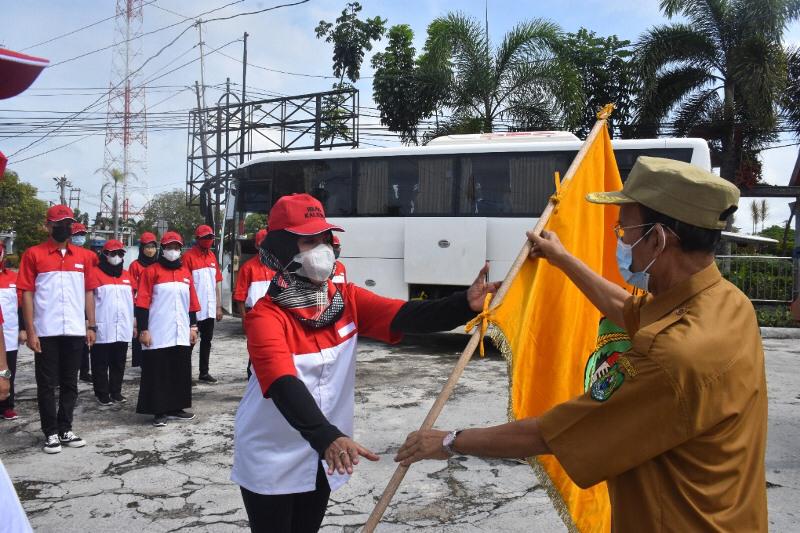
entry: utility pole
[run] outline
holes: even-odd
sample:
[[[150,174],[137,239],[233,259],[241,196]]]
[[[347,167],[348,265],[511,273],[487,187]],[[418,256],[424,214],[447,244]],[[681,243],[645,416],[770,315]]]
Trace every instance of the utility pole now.
[[[210,177],[209,170],[207,141],[205,127],[207,112],[205,107],[201,101],[202,99],[200,84],[196,80],[195,85],[197,98],[198,114],[198,118],[201,141],[200,143],[201,147],[201,152],[203,160],[203,165],[204,177],[207,181]]]
[[[70,188],[69,197],[69,207],[74,210],[79,210],[80,206],[80,200],[81,188]]]
[[[59,190],[60,196],[60,205],[67,205],[66,188],[72,186],[71,182],[67,180],[66,176],[52,178],[56,183]]]
[[[242,82],[241,105],[240,136],[240,150],[239,165],[241,166],[244,162],[245,140],[246,108],[245,104],[246,100],[246,85],[247,63],[247,41],[249,34],[244,31],[243,40],[243,62]]]
[[[199,33],[200,66],[200,80],[201,94],[202,108],[205,109],[206,107],[205,93],[204,70],[204,43],[202,35],[202,27],[203,21],[199,18],[196,23]]]

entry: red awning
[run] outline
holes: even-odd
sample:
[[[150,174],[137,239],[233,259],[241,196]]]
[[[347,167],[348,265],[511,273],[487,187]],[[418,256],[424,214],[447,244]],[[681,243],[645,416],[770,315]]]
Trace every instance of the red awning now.
[[[35,80],[44,68],[49,64],[49,60],[24,54],[7,49],[0,48],[0,99],[5,99],[10,98],[19,94],[28,88]]]
[[[5,171],[7,163],[7,159],[3,153],[4,152],[0,151],[0,181],[4,180],[3,179],[3,175]]]

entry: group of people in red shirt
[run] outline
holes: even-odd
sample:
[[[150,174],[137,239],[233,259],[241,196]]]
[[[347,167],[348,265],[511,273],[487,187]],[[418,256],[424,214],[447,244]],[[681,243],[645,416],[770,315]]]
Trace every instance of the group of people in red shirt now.
[[[5,248],[0,243],[0,312],[7,369],[0,368],[10,384],[8,397],[0,400],[0,418],[16,420],[14,391],[19,343],[25,343],[33,350],[39,414],[45,440],[43,451],[57,454],[64,447],[81,448],[87,443],[73,431],[73,413],[78,395],[78,378],[89,374],[98,403],[104,407],[127,402],[121,391],[129,344],[132,340],[132,366],[142,367],[137,412],[153,416],[154,426],[165,426],[168,419],[189,420],[195,415],[185,409],[191,407],[191,356],[193,345],[200,341],[199,381],[210,383],[218,381],[209,374],[209,360],[215,322],[223,318],[220,295],[222,274],[212,249],[215,234],[208,225],[200,225],[195,232],[196,244],[183,254],[184,242],[179,233],[168,230],[159,241],[153,233],[145,232],[140,237],[138,258],[124,269],[125,246],[118,240],[108,240],[98,254],[84,247],[86,228],[75,220],[73,211],[65,205],[56,205],[47,210],[46,227],[49,239],[23,252],[18,273],[5,267]]]

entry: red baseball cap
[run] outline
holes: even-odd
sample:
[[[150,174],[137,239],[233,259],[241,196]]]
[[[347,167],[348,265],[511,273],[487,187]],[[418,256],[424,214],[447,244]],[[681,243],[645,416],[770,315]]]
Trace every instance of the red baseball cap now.
[[[214,234],[213,230],[210,226],[206,225],[202,225],[198,226],[195,232],[195,237],[199,237],[198,238],[210,235],[213,236]]]
[[[182,246],[184,245],[183,240],[180,234],[174,231],[167,231],[162,237],[160,242],[162,246],[172,243],[178,242]]]
[[[317,199],[307,194],[293,194],[280,197],[269,212],[269,231],[284,230],[292,234],[305,236],[316,235],[328,231],[345,231],[340,227],[326,222],[323,206]]]
[[[142,233],[139,240],[140,244],[156,243],[157,241],[156,235],[150,232],[145,232],[143,233]]]
[[[124,247],[123,243],[117,240],[112,239],[105,242],[103,247],[103,251],[117,251],[121,250],[124,251]]]
[[[74,216],[72,209],[65,205],[52,205],[47,211],[46,217],[48,222],[56,222],[64,220],[68,220],[75,221]]]
[[[80,223],[75,222],[71,226],[71,235],[75,235],[79,233],[86,233],[87,231],[86,226]]]
[[[256,247],[259,247],[261,243],[266,236],[269,230],[265,229],[261,229],[256,232],[255,237],[255,243]]]

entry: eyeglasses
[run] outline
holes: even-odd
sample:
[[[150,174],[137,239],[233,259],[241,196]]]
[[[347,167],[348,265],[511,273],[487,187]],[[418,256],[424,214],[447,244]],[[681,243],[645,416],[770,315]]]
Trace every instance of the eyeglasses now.
[[[124,257],[125,253],[125,252],[121,250],[116,250],[118,251],[106,251],[102,252],[108,257],[116,256],[119,257]]]
[[[618,239],[623,239],[626,229],[631,229],[657,225],[660,223],[648,223],[644,224],[629,226],[621,226],[620,224],[616,224],[613,229],[615,234]],[[662,228],[665,228],[671,233],[680,241],[680,238],[675,231],[671,228],[662,224],[661,223]]]
[[[616,224],[613,229],[615,234],[618,239],[623,239],[625,234],[625,230],[650,226],[654,226],[656,223],[647,223],[645,224],[636,225],[628,226],[621,226],[620,224]]]
[[[205,235],[200,237],[199,236],[199,240],[214,240],[216,236],[212,235]]]

